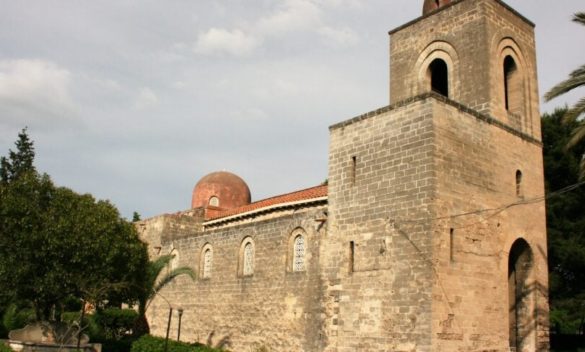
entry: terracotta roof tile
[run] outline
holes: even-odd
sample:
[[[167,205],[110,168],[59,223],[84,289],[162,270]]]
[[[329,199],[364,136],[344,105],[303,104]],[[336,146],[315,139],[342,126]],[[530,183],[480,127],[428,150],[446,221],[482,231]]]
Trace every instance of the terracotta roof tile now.
[[[236,208],[232,209],[208,212],[206,214],[206,220],[214,220],[227,217],[245,213],[276,205],[318,198],[327,196],[327,191],[328,187],[325,185],[315,187],[290,193],[269,198]]]

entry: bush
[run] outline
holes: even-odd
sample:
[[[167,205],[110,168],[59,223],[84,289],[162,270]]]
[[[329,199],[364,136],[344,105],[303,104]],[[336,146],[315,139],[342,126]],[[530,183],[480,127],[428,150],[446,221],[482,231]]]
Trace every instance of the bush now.
[[[4,343],[0,342],[0,352],[13,352],[13,350]]]
[[[95,325],[94,327],[90,326],[90,331],[94,338],[117,341],[128,335],[131,331],[134,323],[138,316],[138,313],[134,310],[130,309],[108,308],[103,310],[98,311],[94,314],[92,319]],[[97,326],[98,331],[95,330]]]
[[[155,337],[149,335],[145,335],[133,343],[132,346],[131,352],[159,352],[164,351],[165,342],[165,338]],[[221,352],[222,350],[212,348],[199,344],[191,344],[169,340],[168,343],[168,352]]]
[[[4,314],[3,319],[3,324],[6,330],[9,331],[22,328],[26,326],[30,322],[34,321],[35,317],[33,310],[29,308],[23,309],[19,309],[17,305],[11,304],[8,308]]]

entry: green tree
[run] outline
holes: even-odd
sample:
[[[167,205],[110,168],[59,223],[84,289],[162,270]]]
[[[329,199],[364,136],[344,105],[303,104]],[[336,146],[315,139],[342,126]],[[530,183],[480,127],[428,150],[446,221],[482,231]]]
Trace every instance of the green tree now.
[[[583,205],[585,201],[585,187],[580,187],[572,191],[552,197],[547,200],[547,226],[549,245],[550,294],[551,312],[551,328],[558,333],[583,333],[585,314],[585,209]],[[579,164],[585,148],[582,143],[569,150],[566,146],[579,122],[575,121],[561,122],[568,109],[557,109],[554,113],[544,115],[542,121],[546,189],[548,194],[575,184],[579,181]]]
[[[135,334],[139,336],[150,333],[149,325],[146,317],[146,312],[150,304],[153,300],[160,292],[164,288],[178,276],[185,275],[194,280],[195,278],[195,273],[192,268],[187,267],[169,268],[174,255],[162,255],[155,260],[149,262],[146,268],[146,277],[142,285],[139,289],[138,310],[139,315],[134,330]],[[165,268],[168,270],[163,274]]]
[[[7,182],[0,182],[0,292],[13,300],[24,300],[31,303],[39,320],[59,320],[64,304],[73,297],[99,305],[105,300],[130,301],[137,300],[135,287],[140,287],[146,274],[144,268],[148,260],[145,246],[139,239],[134,227],[120,216],[116,208],[108,202],[95,200],[91,195],[80,195],[67,188],[55,186],[48,175],[40,175],[35,171],[31,160],[20,156],[34,156],[32,143],[23,131],[18,139],[28,143],[17,143],[18,151],[10,153],[4,164],[9,165]],[[29,161],[15,163],[16,159]]]
[[[573,125],[572,136],[567,143],[567,148],[572,148],[585,139],[585,123],[581,118],[585,113],[585,98],[581,98],[574,106],[567,110],[563,118],[562,122]],[[585,86],[585,64],[574,71],[569,76],[569,78],[559,83],[546,93],[545,100],[549,101],[574,89]],[[585,12],[575,13],[573,21],[582,25],[585,25]],[[581,160],[581,177],[585,177],[585,160]]]
[[[4,157],[0,157],[0,182],[5,183],[15,179],[26,172],[34,172],[35,170],[33,164],[35,153],[33,143],[28,136],[26,127],[18,134],[18,139],[15,143],[17,150],[15,151],[9,150],[9,154],[8,158]]]

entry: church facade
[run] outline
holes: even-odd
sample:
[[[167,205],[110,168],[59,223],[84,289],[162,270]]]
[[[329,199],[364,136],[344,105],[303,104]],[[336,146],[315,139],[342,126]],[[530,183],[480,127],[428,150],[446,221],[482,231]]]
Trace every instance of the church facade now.
[[[251,203],[249,187],[238,176],[225,172],[212,173],[197,182],[190,211],[155,217],[136,224],[143,240],[148,243],[150,256],[174,253],[173,266],[190,266],[197,272],[196,280],[180,277],[160,294],[147,311],[153,334],[165,336],[170,308],[182,308],[181,340],[228,344],[232,351],[394,351],[398,352],[429,351],[548,351],[548,275],[542,151],[533,23],[500,0],[425,0],[422,16],[390,32],[390,105],[331,126],[328,184]],[[177,337],[179,317],[173,316],[169,336]]]

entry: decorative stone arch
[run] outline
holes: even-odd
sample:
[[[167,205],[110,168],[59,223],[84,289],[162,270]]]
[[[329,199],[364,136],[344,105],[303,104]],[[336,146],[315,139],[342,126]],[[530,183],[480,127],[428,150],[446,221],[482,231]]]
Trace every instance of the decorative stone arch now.
[[[453,46],[447,42],[443,41],[434,41],[427,46],[421,53],[415,63],[414,70],[418,75],[415,81],[416,87],[414,87],[415,95],[417,95],[432,91],[432,66],[442,62],[446,65],[446,76],[447,94],[442,94],[453,100],[459,100],[460,96],[460,90],[459,57],[457,52]]]
[[[535,262],[534,253],[531,246],[525,239],[520,237],[515,240],[511,246],[506,257],[507,261],[507,283],[509,334],[509,342],[510,350],[516,352],[526,352],[535,350],[536,342],[536,293],[537,289],[535,283]]]
[[[243,277],[248,277],[254,275],[255,267],[255,244],[251,236],[246,236],[241,242],[238,254],[238,276]]]
[[[299,226],[291,230],[289,233],[287,251],[287,271],[292,272],[306,272],[308,265],[308,248],[309,240],[307,232],[303,227]]]
[[[213,263],[213,248],[210,243],[206,243],[201,249],[200,255],[199,266],[199,277],[203,279],[209,279],[212,277]]]
[[[495,71],[496,85],[498,92],[498,98],[503,110],[508,113],[508,119],[512,126],[524,131],[532,131],[530,101],[531,83],[527,75],[527,64],[523,53],[520,47],[512,37],[505,37],[500,39],[496,47],[497,58]]]

